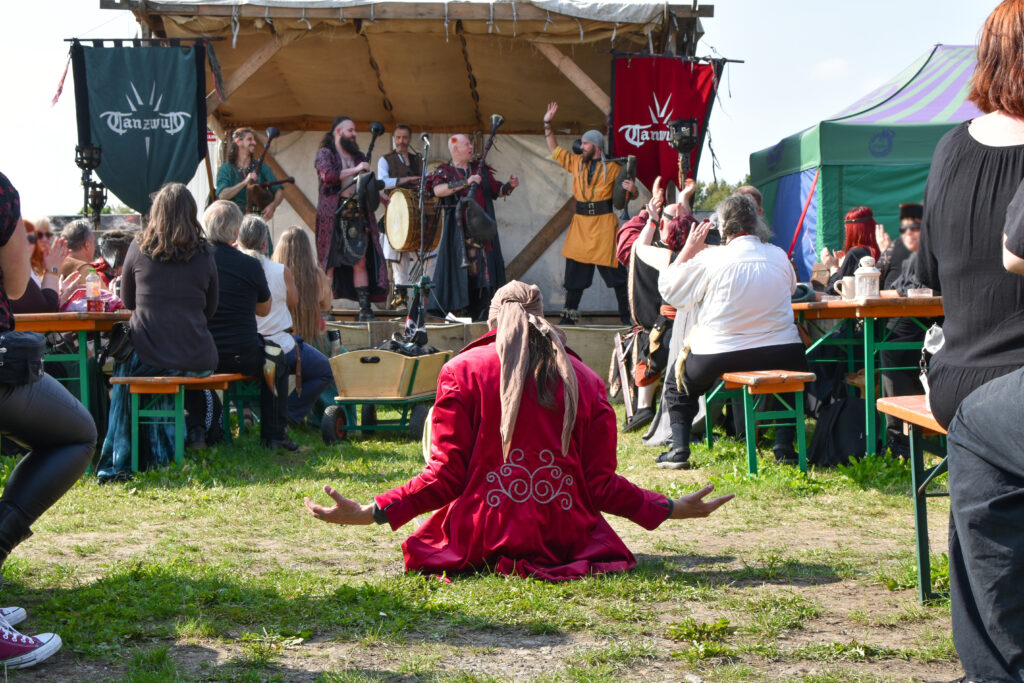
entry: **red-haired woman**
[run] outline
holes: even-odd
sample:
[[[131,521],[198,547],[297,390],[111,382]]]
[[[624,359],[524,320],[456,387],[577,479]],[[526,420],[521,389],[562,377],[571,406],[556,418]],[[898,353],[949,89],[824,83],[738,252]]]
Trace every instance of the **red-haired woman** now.
[[[1024,178],[1024,0],[1005,0],[990,14],[979,36],[977,62],[968,98],[986,114],[952,129],[936,146],[924,196],[924,211],[916,271],[924,286],[941,291],[945,314],[943,348],[933,357],[929,373],[930,407],[940,425],[948,425],[949,483],[951,502],[949,553],[953,639],[968,681],[1020,681],[1024,665],[1024,599],[1019,580],[1024,572],[1024,388],[1020,370],[1024,365],[1024,279],[1003,270],[1003,238],[1012,199]]]
[[[845,228],[844,250],[836,252],[823,247],[821,254],[821,262],[828,267],[830,272],[829,291],[834,294],[834,284],[846,276],[853,275],[863,257],[869,256],[877,260],[880,254],[875,235],[876,225],[871,208],[864,206],[854,208],[847,212],[844,222]]]

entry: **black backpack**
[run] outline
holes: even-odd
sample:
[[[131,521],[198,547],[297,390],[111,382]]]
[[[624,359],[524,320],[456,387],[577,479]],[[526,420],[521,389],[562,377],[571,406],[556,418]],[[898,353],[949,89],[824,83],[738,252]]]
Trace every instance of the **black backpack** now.
[[[823,406],[820,410],[816,427],[807,451],[807,460],[809,464],[825,467],[849,464],[849,456],[862,457],[866,450],[865,425],[865,401],[859,397],[841,397]]]

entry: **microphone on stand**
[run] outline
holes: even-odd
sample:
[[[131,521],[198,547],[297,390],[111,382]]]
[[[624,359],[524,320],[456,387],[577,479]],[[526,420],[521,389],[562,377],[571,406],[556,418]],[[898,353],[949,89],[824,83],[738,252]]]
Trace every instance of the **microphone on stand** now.
[[[420,137],[423,144],[428,147],[430,146],[430,134],[427,132],[423,132]]]

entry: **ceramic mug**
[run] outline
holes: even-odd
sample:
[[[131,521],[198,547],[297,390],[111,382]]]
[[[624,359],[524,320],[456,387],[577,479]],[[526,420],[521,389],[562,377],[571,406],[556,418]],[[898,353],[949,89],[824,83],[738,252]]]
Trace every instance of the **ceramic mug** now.
[[[837,281],[834,286],[836,292],[842,296],[844,300],[850,300],[856,297],[856,277],[851,275],[852,276],[845,276],[841,281]]]

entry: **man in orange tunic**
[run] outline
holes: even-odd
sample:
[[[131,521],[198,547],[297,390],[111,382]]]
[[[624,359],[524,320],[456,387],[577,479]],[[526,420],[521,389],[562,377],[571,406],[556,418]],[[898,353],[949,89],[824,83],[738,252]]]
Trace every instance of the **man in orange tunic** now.
[[[603,158],[604,135],[596,130],[589,130],[582,137],[582,154],[574,154],[558,145],[550,123],[558,108],[557,101],[548,105],[544,118],[545,139],[554,160],[573,175],[573,195],[576,201],[576,209],[561,253],[566,259],[564,284],[567,293],[559,325],[573,325],[579,320],[578,308],[584,290],[592,284],[595,266],[607,286],[615,290],[620,318],[623,324],[632,325],[628,300],[627,271],[618,263],[615,252],[615,237],[619,224],[613,211],[612,200],[613,190],[621,169],[620,164]],[[637,195],[634,180],[621,181],[629,199]]]

